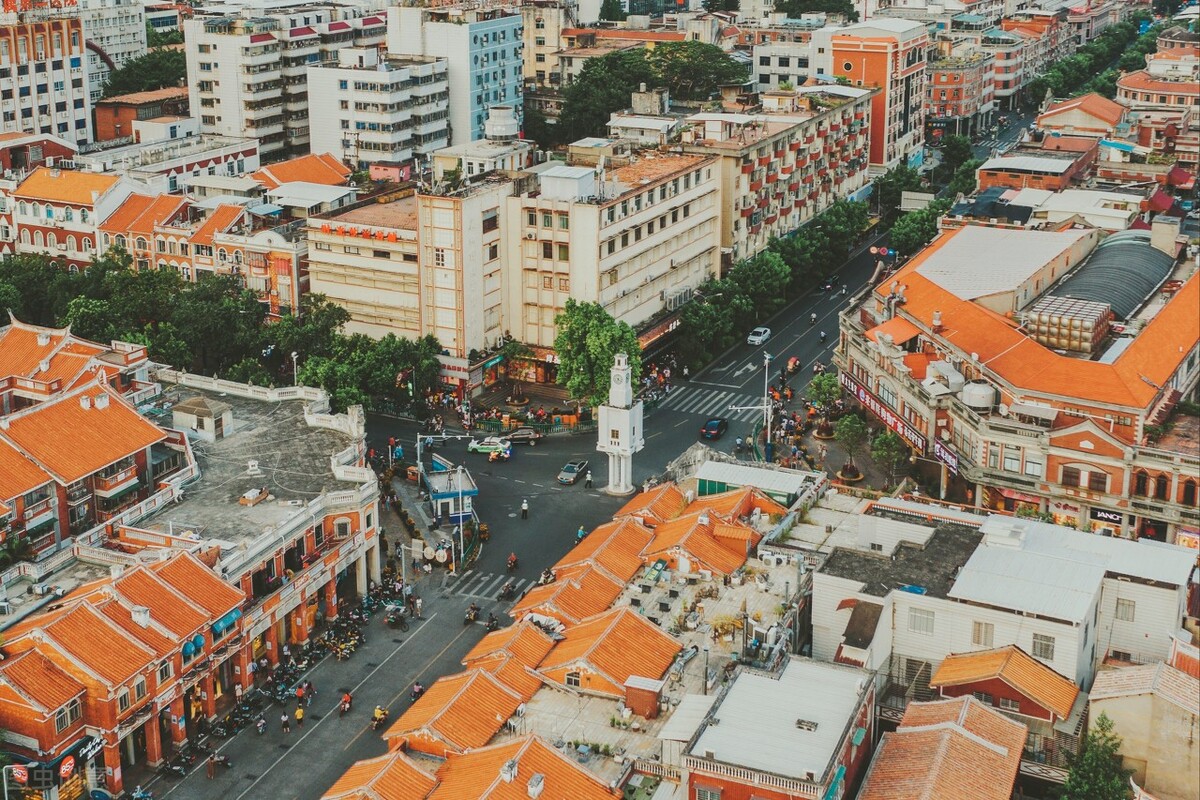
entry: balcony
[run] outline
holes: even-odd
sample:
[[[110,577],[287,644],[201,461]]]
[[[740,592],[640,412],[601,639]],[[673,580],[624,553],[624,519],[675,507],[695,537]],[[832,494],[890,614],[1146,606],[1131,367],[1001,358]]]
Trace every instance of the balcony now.
[[[136,465],[131,465],[108,475],[98,475],[93,478],[93,486],[96,496],[110,498],[137,484],[138,480],[138,474]]]

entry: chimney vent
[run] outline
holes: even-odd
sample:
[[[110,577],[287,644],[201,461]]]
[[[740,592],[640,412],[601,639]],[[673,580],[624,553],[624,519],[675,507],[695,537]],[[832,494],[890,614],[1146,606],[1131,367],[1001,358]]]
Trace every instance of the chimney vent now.
[[[516,778],[518,766],[516,759],[510,759],[501,766],[500,775],[501,780],[507,783],[511,783]]]
[[[88,395],[84,394],[79,396],[79,401],[81,408],[85,409],[90,409],[92,405],[92,398]]]
[[[538,800],[544,791],[545,785],[545,776],[541,773],[535,773],[529,780],[527,784],[527,796],[533,800]]]
[[[48,346],[50,342],[50,337],[49,333],[41,332],[37,336],[37,342],[38,346]]]
[[[142,606],[134,606],[131,610],[133,621],[141,627],[146,628],[150,625],[150,611],[148,607]]]
[[[944,330],[943,325],[943,317],[941,311],[934,311],[932,318],[932,328],[935,333],[940,333]]]
[[[110,399],[109,395],[106,393],[100,393],[95,399],[95,407],[102,410],[108,407]]]
[[[39,362],[39,372],[48,372],[50,368],[50,359],[44,359]]]

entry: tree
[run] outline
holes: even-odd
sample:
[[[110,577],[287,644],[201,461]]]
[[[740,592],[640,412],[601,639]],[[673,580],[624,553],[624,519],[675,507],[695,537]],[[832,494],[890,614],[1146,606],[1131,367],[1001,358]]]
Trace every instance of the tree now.
[[[911,256],[926,246],[938,233],[938,219],[951,207],[949,198],[935,201],[924,209],[911,212],[896,222],[891,231],[890,238],[891,245],[899,252]]]
[[[667,88],[672,98],[680,100],[706,100],[724,84],[740,83],[746,80],[748,72],[746,67],[732,60],[727,53],[718,46],[694,40],[680,42],[667,42],[660,44],[648,53],[647,59],[662,85]]]
[[[815,225],[825,236],[828,243],[827,248],[826,274],[839,266],[846,260],[853,245],[869,224],[869,212],[865,202],[842,200],[836,201],[823,212],[815,221]]]
[[[941,162],[938,167],[938,174],[942,181],[949,182],[961,165],[971,160],[974,156],[973,145],[968,137],[960,135],[951,135],[944,137],[941,149]]]
[[[599,303],[581,302],[569,298],[562,312],[554,318],[558,333],[555,339],[555,349],[559,359],[558,382],[567,388],[570,396],[582,402],[593,403],[607,398],[614,356],[618,353],[626,353],[635,380],[641,377],[641,350],[636,334],[627,323],[616,321]]]
[[[1090,728],[1078,754],[1070,758],[1070,767],[1068,776],[1060,795],[1061,800],[1126,800],[1133,795],[1128,780],[1133,771],[1124,769],[1120,754],[1121,739],[1115,734],[1112,720],[1102,712]]]
[[[110,72],[104,88],[104,97],[110,97],[130,93],[184,85],[186,78],[186,58],[183,50],[155,49],[128,61],[121,67]]]
[[[702,5],[705,11],[712,12],[736,12],[741,9],[739,0],[703,0]]]
[[[603,136],[611,114],[629,106],[632,93],[643,83],[652,86],[660,85],[657,76],[648,63],[645,49],[615,52],[602,57],[588,60],[578,76],[564,91],[562,108],[556,128],[560,135],[559,141],[571,142],[587,136]]]
[[[859,15],[853,4],[852,0],[784,0],[776,3],[774,8],[775,12],[784,12],[789,18],[798,19],[804,15],[822,13],[843,15],[849,22],[858,22]]]
[[[523,120],[525,138],[534,142],[543,149],[551,149],[561,144],[559,137],[560,129],[558,125],[554,123],[539,109],[531,107],[526,107]]]
[[[603,21],[624,21],[627,15],[621,0],[603,0],[599,12],[599,19]]]
[[[896,484],[898,470],[910,458],[910,449],[906,442],[897,434],[890,429],[877,436],[872,444],[871,453],[872,459],[879,465],[888,471],[890,484]]]
[[[146,26],[147,40],[147,48],[154,49],[164,47],[169,45],[184,44],[184,39],[182,30],[178,29],[164,32],[160,32],[147,22]]]
[[[866,442],[869,435],[869,430],[865,422],[856,414],[847,414],[837,421],[835,428],[835,439],[845,448],[847,455],[847,460],[842,473],[848,478],[856,478],[861,474],[856,464],[856,459]]]
[[[880,218],[885,226],[890,225],[899,216],[903,192],[908,191],[919,191],[923,185],[921,175],[913,168],[904,165],[892,168],[874,181],[873,190]]]
[[[825,372],[814,376],[807,386],[806,393],[808,401],[821,413],[821,420],[816,431],[823,437],[828,437],[831,433],[830,414],[836,402],[841,396],[841,387],[835,372]]]
[[[972,194],[977,186],[977,171],[983,161],[975,158],[962,163],[955,172],[947,187],[949,193],[955,196],[959,194],[968,195]]]
[[[754,257],[737,263],[729,272],[727,281],[749,299],[754,309],[755,323],[769,317],[784,306],[787,297],[780,287],[786,287],[790,280],[791,274],[788,266],[781,256],[768,250]]]

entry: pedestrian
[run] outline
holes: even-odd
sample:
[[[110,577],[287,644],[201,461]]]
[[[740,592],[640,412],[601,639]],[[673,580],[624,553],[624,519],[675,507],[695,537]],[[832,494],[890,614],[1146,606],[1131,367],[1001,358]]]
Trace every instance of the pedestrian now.
[[[315,688],[310,679],[304,682],[305,695],[305,703],[306,707],[311,705],[316,693]]]
[[[305,704],[305,686],[302,682],[302,684],[298,685],[295,692],[298,704],[303,705]]]
[[[848,295],[847,294],[848,287],[845,285],[843,285],[841,293],[844,296]]]
[[[585,488],[592,488],[593,485],[592,474],[590,470],[587,470],[585,478]]]
[[[295,719],[298,727],[302,728],[304,719],[304,709],[303,705],[298,705],[295,712]]]
[[[528,503],[527,499],[523,499],[521,506],[521,515],[522,519],[528,519],[529,510]]]
[[[206,764],[206,774],[208,780],[212,780],[215,778],[216,756],[213,754],[208,757]]]
[[[281,729],[284,734],[289,734],[291,729],[291,721],[289,715],[285,712],[281,716]]]
[[[416,596],[414,601],[415,611],[415,615],[417,619],[423,618],[422,614],[423,602],[422,597]]]
[[[256,660],[252,659],[248,662],[247,668],[253,682],[257,685],[258,674],[258,664]]]

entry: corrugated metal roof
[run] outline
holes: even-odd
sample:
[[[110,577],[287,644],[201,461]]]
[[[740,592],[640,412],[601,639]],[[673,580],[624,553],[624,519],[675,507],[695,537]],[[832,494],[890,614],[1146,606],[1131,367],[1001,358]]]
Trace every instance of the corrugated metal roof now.
[[[737,677],[715,713],[721,723],[706,726],[689,753],[701,758],[710,750],[714,760],[802,780],[810,773],[820,782],[831,763],[867,683],[867,677],[857,669],[793,658],[777,679],[745,671]],[[800,720],[815,724],[798,726]]]
[[[1151,246],[1149,231],[1125,231],[1123,236],[1116,234],[1103,241],[1080,267],[1052,290],[1055,296],[1076,298],[1109,304],[1117,318],[1128,319],[1170,274],[1175,261],[1174,257]]]
[[[1074,163],[1074,159],[1055,158],[1032,156],[1003,156],[989,159],[978,168],[987,171],[993,170],[1014,171],[1061,174],[1067,171]]]
[[[807,482],[813,480],[812,473],[778,470],[772,470],[736,464],[707,461],[700,468],[696,475],[697,479],[723,483],[731,487],[753,486],[768,493],[799,494]]]
[[[662,740],[687,742],[699,727],[708,713],[716,699],[716,695],[705,695],[687,694],[682,699],[658,734],[658,738]]]

